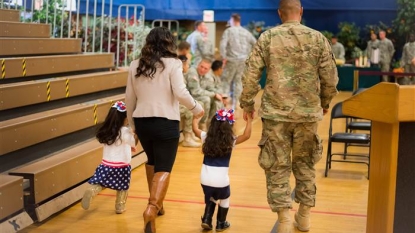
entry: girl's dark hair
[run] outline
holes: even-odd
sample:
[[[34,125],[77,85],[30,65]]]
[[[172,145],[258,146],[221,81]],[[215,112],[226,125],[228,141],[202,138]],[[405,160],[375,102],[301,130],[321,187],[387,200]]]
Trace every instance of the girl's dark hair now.
[[[120,112],[115,108],[110,108],[109,112],[104,122],[101,126],[97,131],[96,136],[97,139],[100,143],[110,145],[114,144],[117,139],[121,136],[120,134],[120,130],[123,125],[126,118],[127,117],[126,112]]]
[[[232,125],[225,121],[220,121],[216,120],[215,115],[211,121],[208,132],[207,131],[207,136],[204,143],[202,147],[203,155],[211,157],[220,157],[228,155],[231,153],[235,138],[233,132]]]
[[[147,35],[145,44],[141,51],[141,54],[139,60],[139,64],[137,68],[137,72],[136,77],[142,76],[153,78],[159,65],[164,70],[165,66],[161,59],[162,58],[177,58],[175,38],[172,34],[167,28],[162,27],[158,27],[151,30],[149,34]]]

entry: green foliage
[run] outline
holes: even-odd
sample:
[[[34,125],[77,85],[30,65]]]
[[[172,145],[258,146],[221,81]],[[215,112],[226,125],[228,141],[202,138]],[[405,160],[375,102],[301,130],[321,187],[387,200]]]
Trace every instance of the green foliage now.
[[[347,60],[351,58],[355,58],[355,54],[356,48],[357,47],[359,46],[361,42],[359,34],[360,34],[360,28],[355,25],[354,23],[342,22],[338,24],[338,26],[340,30],[338,34],[337,33],[338,41],[344,45],[346,55],[346,60]]]
[[[330,43],[331,41],[331,40],[334,34],[332,32],[328,31],[321,31],[321,32],[329,41]]]
[[[244,26],[248,31],[252,33],[255,38],[259,38],[260,34],[265,31],[273,27],[269,26],[265,26],[265,22],[263,21],[252,21],[247,24],[249,25]]]
[[[147,36],[151,30],[151,28],[145,25],[141,25],[137,26],[129,26],[125,29],[127,32],[132,34],[132,39],[133,37],[135,41],[129,40],[127,43],[128,46],[134,46],[134,42],[136,42],[135,49],[129,54],[128,59],[128,63],[136,59],[140,56],[141,52],[142,49],[145,43],[145,40]]]
[[[60,34],[59,30],[60,30],[62,18],[66,22],[68,17],[68,13],[67,12],[62,10],[64,7],[64,1],[62,0],[47,0],[47,4],[46,1],[45,1],[40,10],[34,11],[33,18],[34,22],[51,24],[51,28],[56,31],[52,31],[53,36],[59,36]],[[26,21],[30,21],[30,19],[26,19]],[[56,14],[56,19],[55,17]]]
[[[404,37],[406,38],[411,32],[415,32],[415,1],[413,0],[397,0],[398,6],[398,12],[397,17],[394,21],[393,23],[396,30],[398,36]]]

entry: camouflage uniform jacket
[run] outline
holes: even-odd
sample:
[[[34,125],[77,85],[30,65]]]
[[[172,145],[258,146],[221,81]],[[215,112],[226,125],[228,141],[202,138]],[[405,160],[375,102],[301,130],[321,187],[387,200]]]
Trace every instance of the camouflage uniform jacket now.
[[[235,26],[229,28],[225,30],[222,36],[220,44],[220,53],[223,58],[229,61],[244,61],[248,57],[249,53],[256,42],[255,38],[249,31],[244,28],[240,26]]]
[[[404,45],[402,57],[401,62],[401,66],[410,65],[412,64],[412,61],[415,57],[415,42],[409,42]]]
[[[260,90],[259,82],[264,68],[267,68],[267,79],[262,98],[259,114],[262,118],[286,122],[314,122],[322,119],[322,107],[328,109],[332,99],[337,93],[336,86],[338,82],[337,68],[330,44],[322,34],[295,21],[288,21],[283,24],[268,30],[262,34],[246,62],[246,67],[243,76],[243,91],[240,100],[241,107],[247,112],[254,112],[254,98]]]
[[[385,38],[384,40],[380,40],[378,46],[379,44],[380,56],[380,63],[386,64],[390,64],[395,51],[393,44],[389,39]]]
[[[339,42],[336,42],[338,43],[332,45],[332,50],[335,57],[337,59],[345,60],[345,49],[343,45]]]
[[[215,76],[215,75],[211,69],[200,81],[200,84],[203,89],[216,93],[222,93],[221,90],[221,86],[220,77]]]
[[[197,72],[196,68],[192,67],[191,67],[187,73],[186,72],[185,77],[186,81],[185,81],[187,88],[192,96],[195,98],[202,96],[205,96],[214,97],[216,93],[212,91],[207,90],[201,87],[201,79],[203,79],[206,77],[200,77],[198,73]]]
[[[192,40],[191,46],[194,53],[193,61],[193,65],[197,66],[203,58],[208,58],[210,59],[214,57],[213,50],[213,45],[211,41],[206,37],[203,36],[201,32],[196,32]]]

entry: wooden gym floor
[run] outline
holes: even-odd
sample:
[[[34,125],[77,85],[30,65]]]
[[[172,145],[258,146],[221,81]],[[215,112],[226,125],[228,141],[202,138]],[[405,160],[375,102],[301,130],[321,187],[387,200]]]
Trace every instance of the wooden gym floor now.
[[[316,165],[317,195],[316,207],[312,209],[310,233],[356,233],[365,232],[366,226],[366,214],[368,190],[367,166],[363,164],[333,163],[332,167],[327,178],[324,177],[326,149],[322,160]],[[234,233],[248,233],[255,232],[264,233],[275,232],[277,214],[270,211],[266,198],[265,176],[257,161],[259,151],[257,144],[261,135],[261,119],[255,118],[251,139],[235,148],[230,167],[231,193],[231,204],[228,216],[231,227],[225,232]],[[93,201],[88,211],[83,210],[79,202],[64,211],[53,216],[42,223],[38,223],[26,228],[22,232],[44,233],[49,232],[95,232],[104,233],[123,232],[142,232],[143,226],[142,213],[146,207],[148,195],[144,165],[133,170],[131,187],[127,203],[127,210],[124,214],[118,215],[114,213],[115,191],[108,189],[102,191]],[[203,232],[200,226],[200,218],[204,211],[203,194],[199,181],[199,174],[202,161],[202,156],[200,148],[186,148],[180,146],[172,174],[170,186],[164,204],[166,214],[156,219],[157,232],[164,233],[186,233]],[[329,123],[329,115],[319,124],[319,133],[323,140],[325,149],[327,148],[327,142]],[[239,110],[235,131],[241,133],[244,127],[244,123]],[[352,93],[342,92],[334,99],[334,103],[347,99]],[[335,129],[344,130],[344,123],[343,119],[335,124]],[[291,213],[293,219],[295,211],[299,205],[294,203]],[[334,151],[342,151],[342,145],[334,145]],[[366,152],[368,148],[360,148],[355,151]],[[292,188],[294,187],[294,178],[290,177]],[[257,105],[259,105],[260,94],[257,98]],[[293,224],[293,232],[298,232]]]

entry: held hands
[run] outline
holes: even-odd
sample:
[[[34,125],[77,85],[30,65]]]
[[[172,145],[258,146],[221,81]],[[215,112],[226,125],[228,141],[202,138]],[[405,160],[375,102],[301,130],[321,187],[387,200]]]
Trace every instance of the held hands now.
[[[244,111],[243,114],[243,119],[248,122],[249,122],[250,120],[251,122],[254,117],[254,113],[256,112],[248,112]]]

